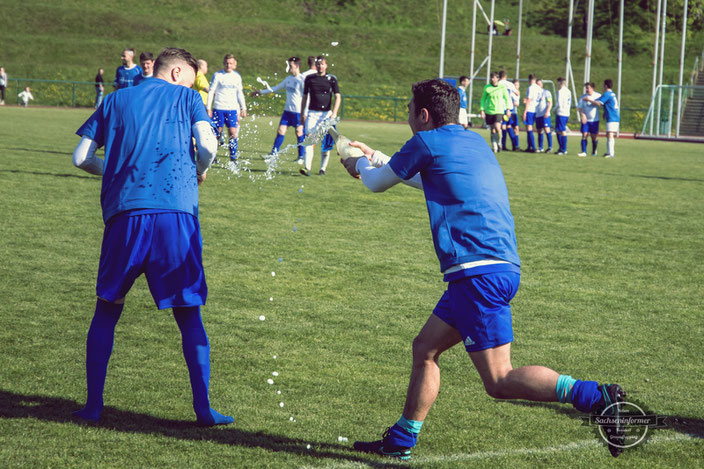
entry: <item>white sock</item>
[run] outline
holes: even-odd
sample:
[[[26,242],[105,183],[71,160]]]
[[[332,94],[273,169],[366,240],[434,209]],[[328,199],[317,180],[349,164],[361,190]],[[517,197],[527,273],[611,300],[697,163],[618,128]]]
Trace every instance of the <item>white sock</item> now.
[[[330,156],[330,151],[327,151],[322,153],[321,158],[321,168],[319,168],[323,171],[326,171]]]
[[[304,166],[306,171],[311,171],[312,166],[312,162],[314,154],[314,146],[310,145],[305,147],[305,161]]]
[[[612,137],[607,139],[607,148],[609,155],[614,156],[615,156],[615,138]]]

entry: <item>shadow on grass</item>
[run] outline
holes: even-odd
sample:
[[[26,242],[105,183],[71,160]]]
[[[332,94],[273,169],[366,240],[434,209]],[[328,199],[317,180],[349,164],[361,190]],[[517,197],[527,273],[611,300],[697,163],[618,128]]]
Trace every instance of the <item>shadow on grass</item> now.
[[[659,414],[657,415],[665,415],[665,421],[667,428],[690,436],[695,438],[704,439],[704,419],[682,416]],[[568,405],[548,402],[536,402],[516,400],[506,400],[502,401],[497,401],[527,407],[540,407],[554,410],[558,414],[566,415],[572,418],[579,419],[585,415]]]
[[[53,173],[37,171],[15,170],[9,170],[1,169],[0,173],[23,174],[35,175],[42,176],[52,176],[57,177],[68,178],[91,179],[100,180],[100,177],[94,176],[86,176],[79,174],[67,174]]]
[[[71,413],[82,407],[77,401],[62,398],[45,396],[20,394],[8,391],[0,390],[0,419],[13,419],[30,418],[53,422],[66,423],[130,433],[156,434],[181,440],[210,441],[220,444],[264,449],[268,451],[293,453],[298,455],[349,461],[372,467],[391,468],[400,468],[408,466],[393,462],[386,462],[355,456],[349,446],[295,439],[263,432],[254,432],[233,428],[236,423],[229,426],[211,427],[201,427],[190,421],[166,419],[144,414],[121,410],[110,407],[105,407],[99,423],[86,422],[73,417]],[[307,444],[311,444],[311,450],[307,449]]]
[[[632,175],[632,177],[651,179],[655,179],[673,181],[699,182],[704,182],[704,179],[689,178],[677,177],[657,176],[643,175]]]

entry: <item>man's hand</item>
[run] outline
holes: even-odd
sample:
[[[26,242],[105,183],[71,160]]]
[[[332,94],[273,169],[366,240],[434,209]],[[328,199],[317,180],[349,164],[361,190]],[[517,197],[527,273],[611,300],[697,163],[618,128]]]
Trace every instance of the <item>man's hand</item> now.
[[[246,108],[242,108],[241,111],[241,116],[242,118],[246,118],[247,116],[247,112]]]
[[[356,165],[359,160],[367,157],[354,157],[348,158],[344,160],[340,158],[340,161],[351,176],[355,178],[360,179],[361,177],[356,169]]]
[[[351,141],[349,144],[350,146],[358,148],[363,152],[365,156],[370,160],[373,155],[375,150],[372,149],[367,145],[361,142],[357,141]]]
[[[207,174],[208,173],[202,173],[204,174],[197,175],[197,182],[199,186],[205,181]]]
[[[210,118],[212,118],[213,114],[213,110],[212,109],[208,109],[207,112]]]

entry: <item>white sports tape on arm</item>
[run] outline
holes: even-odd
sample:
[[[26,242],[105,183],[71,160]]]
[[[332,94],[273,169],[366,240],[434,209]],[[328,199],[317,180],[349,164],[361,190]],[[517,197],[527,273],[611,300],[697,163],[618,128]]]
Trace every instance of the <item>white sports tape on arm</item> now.
[[[192,125],[192,129],[193,135],[196,141],[197,151],[197,158],[196,162],[197,174],[202,174],[206,172],[216,155],[218,146],[218,142],[212,129],[210,122],[204,121],[199,121]]]
[[[380,151],[376,150],[373,154],[371,160],[371,165],[377,168],[384,166],[389,162],[391,158]],[[422,180],[419,172],[408,180],[401,180],[401,182],[409,186],[422,190]]]
[[[83,136],[73,153],[72,159],[75,166],[91,174],[103,176],[104,161],[94,155],[98,147],[97,143],[88,137]]]

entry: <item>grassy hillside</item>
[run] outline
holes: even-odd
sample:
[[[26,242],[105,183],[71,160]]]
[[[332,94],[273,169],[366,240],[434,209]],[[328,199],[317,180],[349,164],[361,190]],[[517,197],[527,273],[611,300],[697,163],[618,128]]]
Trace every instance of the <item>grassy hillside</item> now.
[[[217,2],[210,0],[159,0],[150,2],[124,1],[119,5],[79,0],[33,3],[32,9],[8,0],[0,0],[3,15],[0,19],[0,62],[12,77],[79,80],[91,81],[98,67],[104,67],[108,81],[112,78],[122,47],[134,47],[138,53],[147,50],[157,53],[164,46],[183,46],[211,64],[211,73],[218,68],[224,53],[233,52],[238,59],[240,71],[248,85],[256,85],[256,76],[279,78],[284,72],[284,59],[291,55],[329,54],[330,71],[339,77],[343,94],[408,96],[409,83],[437,75],[440,44],[441,0],[392,2],[361,0],[294,0],[285,4],[273,0]],[[541,35],[527,23],[524,27],[521,55],[521,77],[533,72],[551,79],[564,74],[565,41],[562,37]],[[472,4],[450,1],[445,67],[446,76],[469,74]],[[624,58],[623,103],[624,108],[647,108],[651,83],[651,56],[644,54]],[[592,81],[617,76],[617,51],[611,50],[607,38],[599,39],[593,45]],[[495,37],[492,69],[505,68],[511,76],[515,71],[516,37]],[[679,40],[673,31],[667,44],[665,82],[676,83],[678,70]],[[572,59],[577,85],[582,81],[584,61],[584,39],[574,39]],[[497,1],[495,17],[516,24],[517,8],[511,0]],[[486,52],[488,36],[477,35],[477,65]],[[692,51],[687,61],[688,72],[702,42],[690,41]],[[530,8],[529,4],[524,7],[524,19]]]

